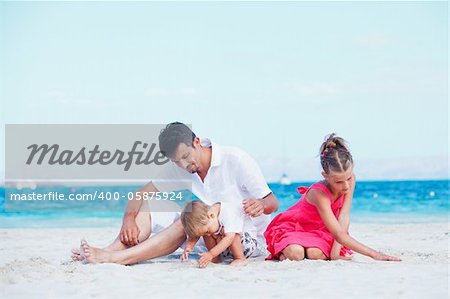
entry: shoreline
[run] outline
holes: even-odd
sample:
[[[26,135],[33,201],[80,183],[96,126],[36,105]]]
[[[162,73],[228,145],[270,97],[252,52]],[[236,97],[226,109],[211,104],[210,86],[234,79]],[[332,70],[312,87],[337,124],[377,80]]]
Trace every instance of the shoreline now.
[[[65,229],[101,228],[106,229],[113,228],[119,231],[122,221],[122,213],[118,216],[106,216],[102,217],[87,215],[67,215],[67,217],[58,216],[53,218],[53,216],[35,214],[27,215],[23,215],[0,213],[0,229]],[[390,225],[419,224],[427,223],[440,224],[448,223],[450,218],[450,214],[437,214],[433,215],[427,214],[407,214],[385,213],[381,214],[371,213],[352,213],[350,223],[359,225],[370,224]],[[276,214],[271,217],[276,216]]]

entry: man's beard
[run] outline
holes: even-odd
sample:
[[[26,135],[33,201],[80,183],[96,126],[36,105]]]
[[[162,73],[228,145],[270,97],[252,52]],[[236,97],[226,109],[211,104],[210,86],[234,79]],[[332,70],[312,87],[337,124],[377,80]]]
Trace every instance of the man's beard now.
[[[198,171],[198,167],[193,166],[188,168],[187,167],[187,171],[192,174],[196,173]]]

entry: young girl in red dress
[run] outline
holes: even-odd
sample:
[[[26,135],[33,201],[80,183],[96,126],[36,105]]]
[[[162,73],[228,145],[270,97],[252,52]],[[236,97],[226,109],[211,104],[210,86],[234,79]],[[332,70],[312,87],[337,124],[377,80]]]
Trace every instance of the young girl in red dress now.
[[[320,159],[323,170],[322,175],[325,179],[307,187],[299,187],[298,192],[303,195],[298,202],[286,211],[276,216],[269,225],[264,233],[267,243],[267,248],[270,253],[268,259],[290,260],[315,259],[351,259],[352,250],[359,253],[373,258],[377,260],[390,261],[400,261],[400,259],[380,253],[358,242],[348,234],[350,209],[355,185],[355,176],[353,172],[353,158],[343,139],[331,133],[320,147]]]

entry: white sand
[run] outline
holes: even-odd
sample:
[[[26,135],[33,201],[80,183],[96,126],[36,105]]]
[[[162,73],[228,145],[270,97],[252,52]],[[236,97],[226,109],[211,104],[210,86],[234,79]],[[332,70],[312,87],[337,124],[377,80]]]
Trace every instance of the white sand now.
[[[81,228],[77,229],[0,229],[0,298],[7,298],[197,298],[381,298],[448,298],[449,269],[448,240],[448,223],[430,223],[426,224],[352,224],[351,233],[355,238],[372,247],[403,258],[402,262],[378,262],[357,254],[352,261],[338,261],[264,262],[260,259],[250,261],[248,267],[236,268],[226,265],[211,265],[204,269],[198,269],[193,259],[186,263],[179,263],[177,254],[132,266],[124,266],[111,264],[89,265],[70,261],[70,249],[76,245],[80,237],[85,236],[92,245],[102,246],[115,237],[116,229]]]

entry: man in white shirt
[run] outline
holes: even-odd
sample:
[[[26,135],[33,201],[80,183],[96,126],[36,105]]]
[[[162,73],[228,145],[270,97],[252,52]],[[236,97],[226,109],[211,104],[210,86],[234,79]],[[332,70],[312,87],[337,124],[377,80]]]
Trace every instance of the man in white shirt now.
[[[244,231],[248,233],[265,247],[264,231],[270,221],[270,214],[279,209],[277,200],[269,188],[256,162],[245,152],[237,148],[220,146],[207,139],[200,140],[187,126],[181,123],[176,122],[167,125],[158,138],[161,152],[165,155],[181,169],[187,171],[192,174],[192,192],[200,199],[210,205],[218,201],[231,202],[241,201],[245,215]],[[86,241],[82,240],[81,245],[81,251],[73,249],[72,260],[81,260],[86,258],[88,262],[93,263],[109,262],[123,264],[131,264],[169,254],[175,251],[182,245],[186,238],[181,222],[178,218],[179,213],[174,213],[168,218],[166,212],[149,212],[146,201],[134,199],[128,202],[119,236],[112,244],[102,249],[90,246]],[[175,191],[175,187],[154,180],[135,193],[166,191]],[[163,230],[150,237],[158,228]]]

